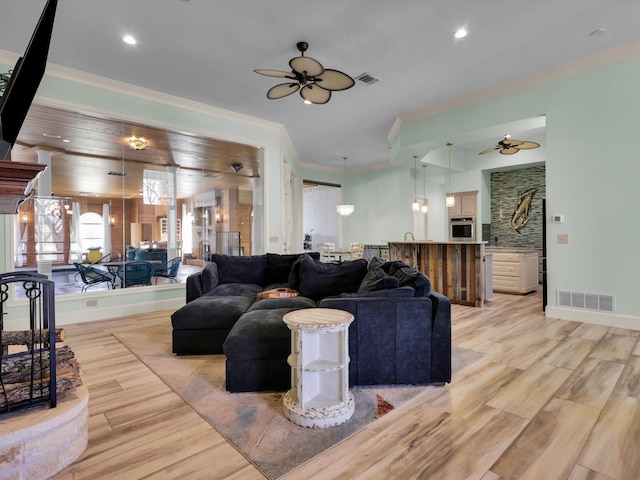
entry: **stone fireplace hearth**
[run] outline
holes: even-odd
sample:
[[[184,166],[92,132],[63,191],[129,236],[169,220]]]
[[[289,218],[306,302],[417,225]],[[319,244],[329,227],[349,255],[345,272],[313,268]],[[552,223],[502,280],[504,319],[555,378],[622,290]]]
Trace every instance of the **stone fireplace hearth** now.
[[[85,385],[65,394],[59,401],[56,408],[49,408],[43,405],[35,409],[23,410],[0,417],[0,476],[0,480],[43,480],[51,477],[75,461],[85,451],[88,440],[88,392]]]

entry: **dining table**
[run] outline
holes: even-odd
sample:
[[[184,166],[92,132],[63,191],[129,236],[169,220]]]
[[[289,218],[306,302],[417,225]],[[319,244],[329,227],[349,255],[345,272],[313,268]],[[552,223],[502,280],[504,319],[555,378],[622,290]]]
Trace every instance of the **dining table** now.
[[[117,261],[104,262],[100,265],[106,266],[108,273],[114,278],[112,283],[114,289],[118,285],[118,277],[117,275],[118,269],[128,264],[135,262],[140,262],[135,260],[121,260]],[[151,263],[156,267],[164,262],[157,260],[145,260],[145,262]]]

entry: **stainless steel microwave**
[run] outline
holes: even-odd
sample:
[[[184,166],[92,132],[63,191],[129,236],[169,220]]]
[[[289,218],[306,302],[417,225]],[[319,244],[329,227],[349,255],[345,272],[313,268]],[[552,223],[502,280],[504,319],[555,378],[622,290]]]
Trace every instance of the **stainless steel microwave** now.
[[[475,236],[474,228],[475,224],[475,219],[471,217],[456,217],[450,219],[449,238],[452,241],[475,241]]]

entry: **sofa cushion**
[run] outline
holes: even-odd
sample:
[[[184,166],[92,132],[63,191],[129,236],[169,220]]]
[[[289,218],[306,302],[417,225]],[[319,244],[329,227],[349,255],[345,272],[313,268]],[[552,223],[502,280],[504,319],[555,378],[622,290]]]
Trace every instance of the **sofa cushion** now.
[[[259,310],[263,310],[285,308],[313,308],[316,306],[314,301],[309,298],[301,296],[294,297],[272,298],[259,299],[252,304],[248,310],[248,311]]]
[[[279,254],[267,253],[267,266],[265,284],[269,285],[274,284],[283,284],[288,283],[290,274],[292,267],[302,254]],[[308,254],[312,258],[319,260],[319,252],[312,252]]]
[[[409,286],[404,286],[402,287],[392,288],[352,293],[344,293],[339,295],[340,298],[362,298],[375,297],[380,298],[415,297],[415,291],[413,287]],[[322,304],[318,305],[322,307]]]
[[[201,273],[202,285],[202,292],[208,292],[212,289],[219,284],[219,280],[217,264],[213,263],[210,263],[204,267]]]
[[[362,280],[367,272],[367,261],[363,259],[338,263],[327,263],[314,260],[310,257],[302,259],[299,272],[300,278],[298,290],[302,296],[308,297],[316,301],[327,296],[338,295],[342,293],[357,292]]]
[[[358,292],[364,292],[384,289],[399,288],[399,280],[397,277],[387,274],[383,269],[378,266],[374,266],[372,269],[370,265],[366,274],[359,287]]]
[[[210,329],[221,330],[231,328],[242,314],[247,310],[254,300],[253,298],[246,296],[202,296],[186,304],[171,315],[173,330]]]
[[[290,330],[281,318],[290,311],[298,310],[294,308],[281,308],[268,310],[257,310],[244,313],[232,329],[224,342],[223,349],[226,356],[234,361],[252,359],[277,358],[286,358],[291,352]]]
[[[303,261],[309,259],[314,260],[308,253],[304,253],[298,257],[298,259],[294,262],[292,266],[289,274],[288,283],[289,287],[295,290],[299,291],[300,279],[300,267]]]
[[[219,283],[247,283],[252,284],[265,285],[267,259],[265,255],[247,256],[230,256],[218,254],[211,255],[211,261],[217,264]]]
[[[205,296],[248,296],[253,298],[264,289],[261,285],[246,283],[226,283],[224,284],[219,284],[203,294]]]

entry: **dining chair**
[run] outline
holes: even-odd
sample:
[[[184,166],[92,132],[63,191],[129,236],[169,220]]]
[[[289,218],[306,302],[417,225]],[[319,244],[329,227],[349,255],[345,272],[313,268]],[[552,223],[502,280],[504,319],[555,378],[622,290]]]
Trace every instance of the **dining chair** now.
[[[107,289],[113,288],[113,277],[93,267],[83,265],[78,263],[74,263],[78,275],[83,284],[81,291],[84,292],[90,287],[104,283],[107,283]]]
[[[364,254],[364,243],[360,242],[353,242],[355,243],[351,243],[350,248],[350,260],[354,260],[363,258]]]
[[[155,267],[152,263],[144,261],[134,261],[132,262],[128,262],[118,268],[117,275],[120,280],[120,283],[123,288],[134,286],[142,286],[151,284],[151,279],[155,272]]]
[[[320,243],[317,245],[320,256],[320,262],[332,262],[333,258],[330,252],[335,251],[335,243],[324,242],[326,243]]]
[[[158,277],[168,278],[171,283],[177,282],[177,275],[178,271],[181,261],[181,257],[176,257],[162,264],[157,266],[154,273],[154,277],[156,277],[155,282],[157,285]]]

